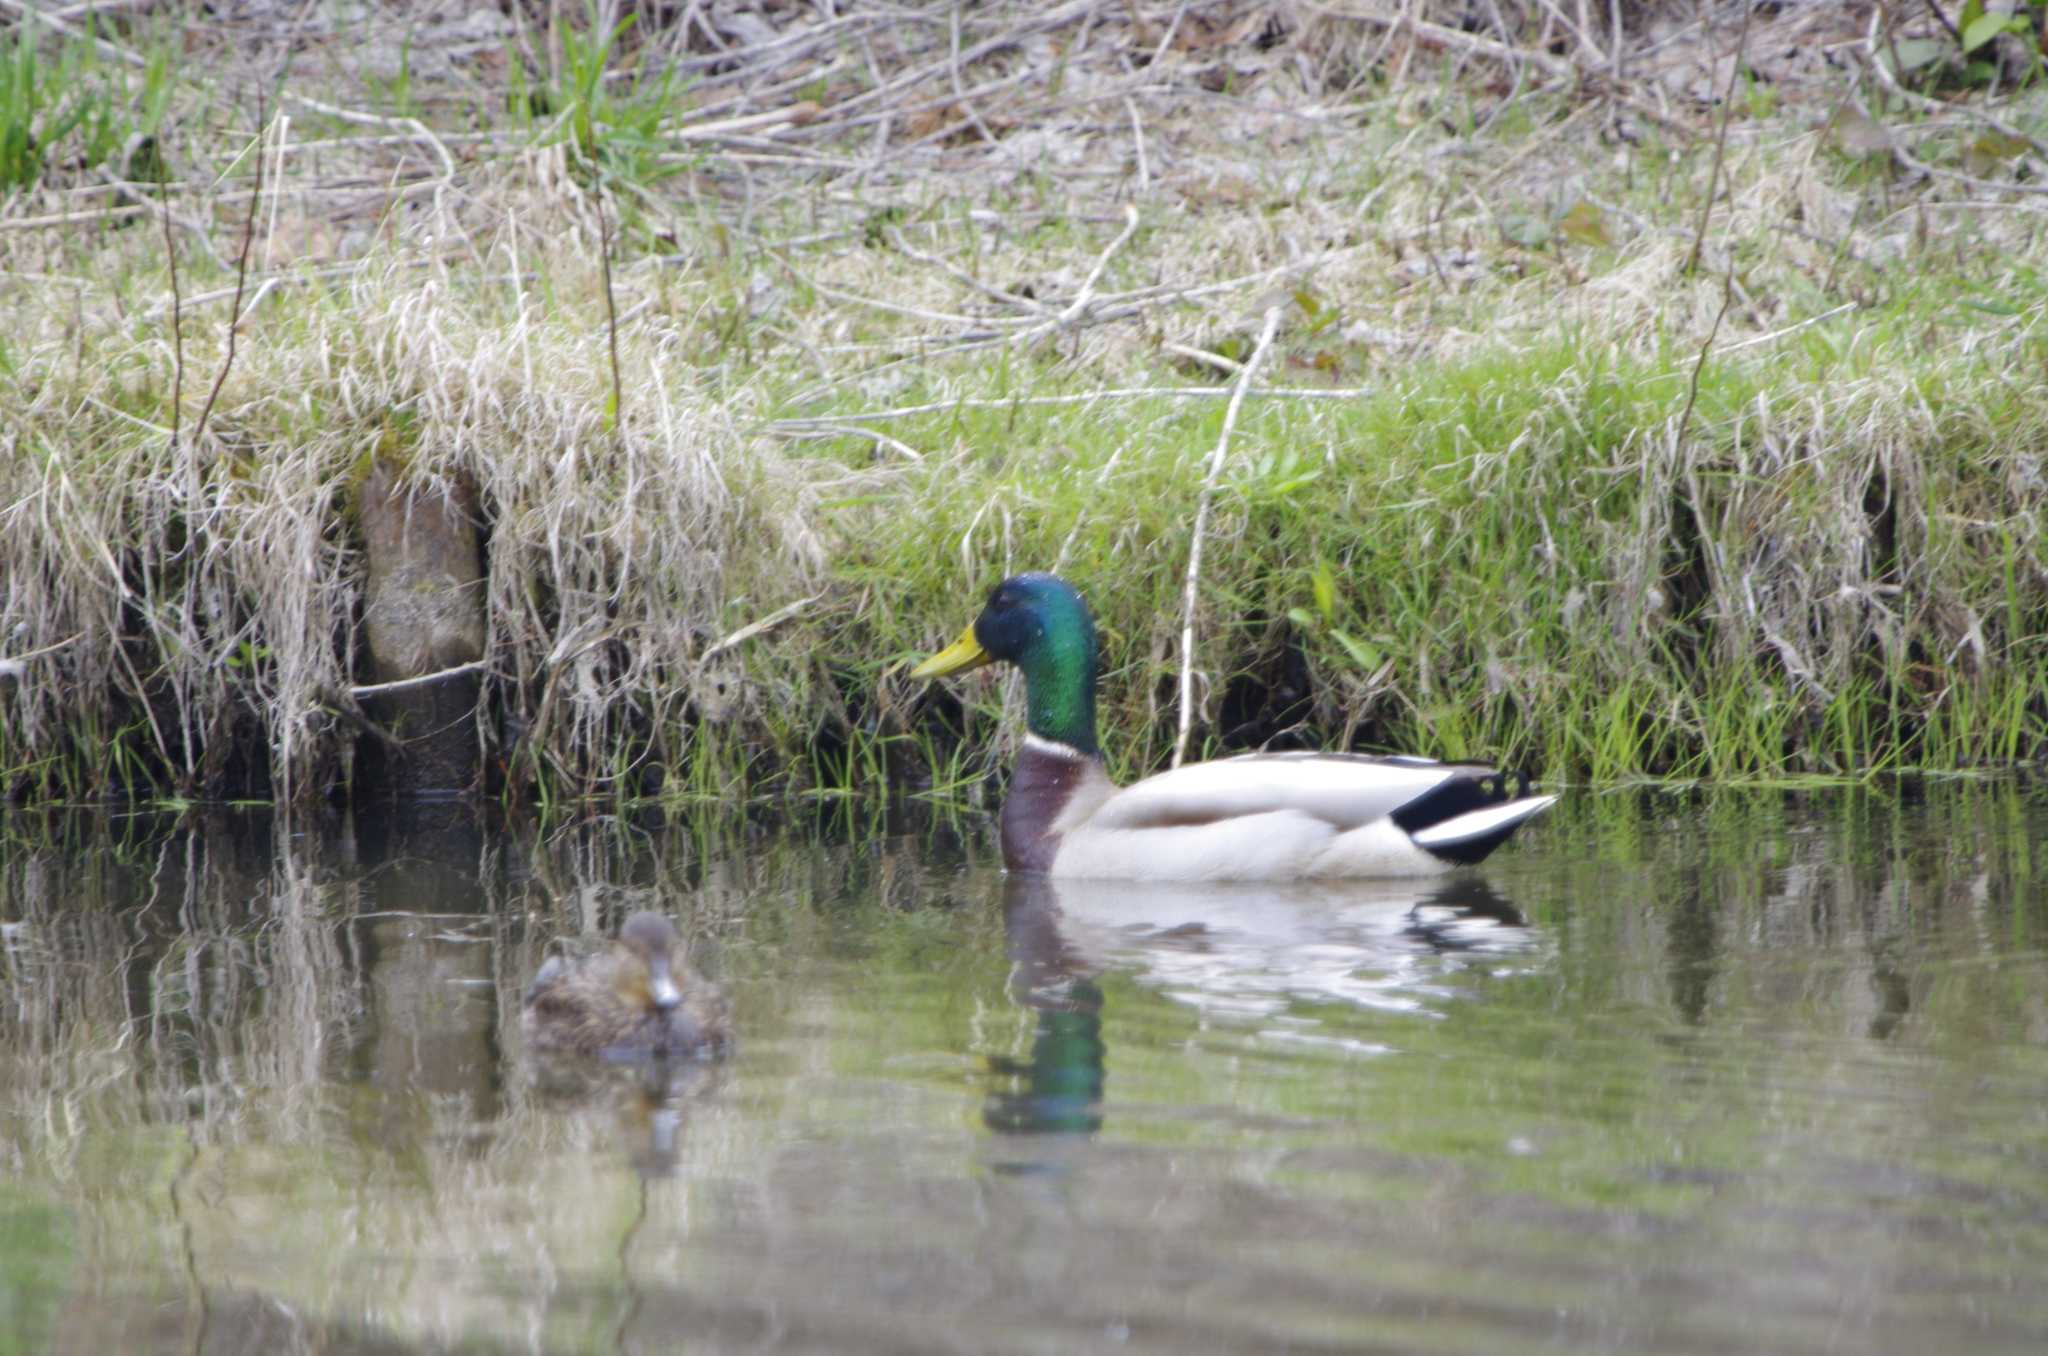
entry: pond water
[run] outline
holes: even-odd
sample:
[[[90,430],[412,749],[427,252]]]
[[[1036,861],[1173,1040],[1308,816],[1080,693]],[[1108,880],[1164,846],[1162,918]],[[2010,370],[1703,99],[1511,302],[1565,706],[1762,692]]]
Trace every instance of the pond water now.
[[[548,836],[491,832],[418,810],[381,825],[289,826],[257,814],[11,820],[0,836],[0,1352],[780,1351],[2033,1352],[2048,1346],[2048,792],[2021,783],[1965,782],[1873,792],[1574,795],[1480,869],[1427,885],[1190,892],[1038,886],[1003,877],[983,825],[870,823],[767,832],[728,822],[590,825]],[[740,1046],[727,1064],[542,1078],[520,1048],[517,996],[554,938],[608,928],[643,906],[670,913],[733,1001]]]

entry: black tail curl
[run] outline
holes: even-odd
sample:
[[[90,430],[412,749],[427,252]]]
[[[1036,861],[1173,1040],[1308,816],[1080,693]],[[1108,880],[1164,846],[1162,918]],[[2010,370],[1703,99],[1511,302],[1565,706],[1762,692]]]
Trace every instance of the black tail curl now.
[[[1506,803],[1535,793],[1536,783],[1526,771],[1497,771],[1492,769],[1474,768],[1446,780],[1393,813],[1392,819],[1404,832],[1414,834],[1466,813],[1493,805]]]
[[[1521,799],[1535,792],[1535,780],[1525,771],[1500,771],[1475,767],[1445,781],[1394,812],[1391,818],[1403,831],[1413,835],[1470,812]],[[1425,845],[1425,849],[1438,858],[1461,866],[1480,862],[1513,835],[1523,821],[1518,817],[1486,833],[1445,844]]]

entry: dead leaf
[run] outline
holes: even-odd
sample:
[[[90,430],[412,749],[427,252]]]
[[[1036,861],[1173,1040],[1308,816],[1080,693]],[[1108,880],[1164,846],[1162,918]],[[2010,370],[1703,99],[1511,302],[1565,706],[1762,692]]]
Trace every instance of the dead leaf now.
[[[1976,177],[1987,177],[2001,171],[2012,161],[2027,151],[2030,147],[2025,140],[1995,132],[1985,132],[1969,143],[1965,150],[1964,161],[1966,171]]]
[[[1581,199],[1565,212],[1559,222],[1559,229],[1570,242],[1583,245],[1606,245],[1612,243],[1603,210],[1592,202]]]
[[[1849,154],[1890,154],[1893,147],[1891,136],[1885,127],[1858,109],[1845,107],[1836,114],[1829,124],[1829,130],[1837,146]]]

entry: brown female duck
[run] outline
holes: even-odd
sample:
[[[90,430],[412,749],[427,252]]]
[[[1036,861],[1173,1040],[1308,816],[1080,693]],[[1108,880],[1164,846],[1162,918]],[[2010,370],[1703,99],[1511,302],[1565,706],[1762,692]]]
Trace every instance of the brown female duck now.
[[[725,999],[717,988],[680,968],[682,945],[671,923],[658,913],[643,911],[626,918],[617,939],[603,950],[577,961],[554,955],[542,966],[524,995],[522,1025],[529,1049],[621,1057],[715,1057],[726,1052],[731,1039]]]

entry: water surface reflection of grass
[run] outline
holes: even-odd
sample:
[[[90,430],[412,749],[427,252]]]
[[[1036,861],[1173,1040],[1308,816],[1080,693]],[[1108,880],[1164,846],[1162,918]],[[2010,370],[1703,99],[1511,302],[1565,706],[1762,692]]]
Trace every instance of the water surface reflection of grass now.
[[[940,1349],[1839,1350],[2037,1350],[2048,1337],[2048,1112],[2048,900],[2039,853],[2048,807],[2027,787],[1974,783],[1893,794],[1586,796],[1450,894],[1149,899],[1007,886],[972,833],[863,837],[587,830],[542,843],[459,835],[460,853],[189,823],[117,838],[10,836],[0,877],[0,1348],[24,1351]],[[668,911],[735,1000],[742,1047],[730,1065],[654,1084],[630,1070],[549,1082],[518,1049],[517,995],[554,935],[606,928],[639,906]]]

